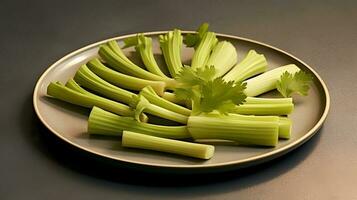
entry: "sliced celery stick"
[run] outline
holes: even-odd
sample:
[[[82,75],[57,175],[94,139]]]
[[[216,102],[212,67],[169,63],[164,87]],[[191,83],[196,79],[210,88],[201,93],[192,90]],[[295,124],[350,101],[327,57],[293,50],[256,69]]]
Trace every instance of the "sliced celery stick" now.
[[[150,103],[144,96],[140,95],[136,96],[138,97],[133,97],[133,104],[130,105],[135,108],[135,118],[139,121],[140,121],[140,117],[142,113],[143,112],[166,119],[170,120],[184,124],[188,123],[187,122],[188,117],[184,115],[174,112],[156,105]]]
[[[155,92],[161,96],[163,95],[165,89],[166,83],[162,81],[154,81],[138,78],[121,73],[113,70],[107,67],[100,62],[99,59],[96,58],[91,60],[87,63],[88,68],[100,77],[105,80],[112,84],[113,84],[119,87],[131,90],[139,91],[145,87],[149,85],[155,90]]]
[[[285,139],[289,139],[291,136],[292,121],[289,118],[285,117],[279,117],[279,138]]]
[[[244,100],[246,101],[245,104],[288,104],[293,103],[293,102],[292,98],[264,98],[252,97],[248,97]]]
[[[138,43],[136,46],[136,52],[137,50],[140,54],[143,62],[149,72],[153,72],[152,73],[165,78],[168,78],[161,70],[156,61],[154,57],[153,51],[152,48],[152,38],[144,36],[143,34],[138,34],[137,37]]]
[[[212,50],[215,46],[217,44],[218,40],[216,37],[215,33],[211,32],[206,32],[203,37],[194,53],[192,58],[191,67],[195,69],[196,68],[205,67],[210,55]]]
[[[175,87],[176,83],[175,79],[165,78],[157,75],[147,71],[146,70],[141,68],[129,60],[122,51],[118,45],[116,41],[110,41],[105,45],[101,45],[98,52],[102,59],[112,67],[121,72],[130,75],[149,80],[163,81],[166,83],[167,87]]]
[[[127,106],[123,104],[103,98],[96,96],[86,95],[66,87],[63,85],[56,83],[50,83],[47,88],[47,94],[57,99],[73,104],[88,108],[93,108],[91,107],[96,106],[119,115],[126,116],[134,116],[134,112]]]
[[[101,109],[97,107],[93,107],[88,120],[88,133],[91,134],[109,135],[116,136],[121,136],[123,131],[126,130],[135,132],[139,132],[144,134],[167,138],[177,139],[181,139],[190,138],[190,136],[187,130],[186,126],[166,126],[149,124],[136,121],[133,117],[122,117],[111,113]]]
[[[190,116],[188,120],[187,127],[189,132],[194,139],[217,139],[230,140],[246,144],[268,146],[276,146],[278,142],[279,127],[278,123],[279,119],[278,117],[264,120],[255,120],[252,116],[251,119],[246,119],[238,117],[230,117],[232,116],[221,117],[213,116],[215,117],[205,116]]]
[[[141,92],[139,93],[142,95],[151,103],[161,107],[177,113],[188,116],[191,114],[191,110],[188,109],[184,107],[171,102],[165,99],[158,96],[155,92],[151,86],[146,86],[148,87],[143,88]]]
[[[214,152],[214,146],[210,145],[187,142],[170,139],[163,138],[142,134],[129,131],[123,131],[122,140],[122,146],[126,147],[143,149],[163,152],[181,155],[198,158],[203,159],[209,159],[213,156]]]
[[[167,100],[176,104],[183,105],[187,104],[186,103],[186,101],[178,99],[174,93],[170,92],[164,92],[163,96],[161,97]]]
[[[215,77],[220,77],[229,71],[237,62],[237,55],[236,48],[229,42],[225,41],[221,41],[217,43],[217,44],[213,49],[211,54],[208,60],[206,65],[209,66],[214,66],[216,70],[216,74]]]
[[[180,71],[183,65],[182,66],[181,57],[181,53],[183,38],[181,34],[181,31],[177,29],[174,29],[174,31],[169,31],[167,34],[159,36],[160,46],[162,50],[168,69],[172,77],[175,77]]]
[[[248,96],[257,96],[264,93],[274,89],[276,89],[276,84],[279,79],[284,72],[294,73],[299,71],[300,70],[297,66],[293,64],[288,65],[276,68],[272,70],[268,71],[253,78],[247,80],[247,81],[244,82],[247,83],[247,87],[245,90],[245,94]]]
[[[223,78],[226,81],[232,81],[241,82],[249,78],[261,73],[265,72],[267,69],[267,64],[268,66],[266,59],[264,55],[256,53],[256,51],[252,50],[250,50],[246,56],[241,62],[234,66],[232,70],[227,73]]]
[[[67,81],[66,86],[67,87],[83,94],[88,95],[93,97],[102,99],[106,100],[108,100],[102,97],[87,91],[88,90],[83,89],[79,84],[74,81],[72,78]],[[138,116],[139,121],[146,122],[148,121],[148,117],[143,113],[142,114]]]
[[[245,102],[245,104],[237,106],[233,112],[236,113],[240,114],[253,115],[286,115],[291,114],[294,108],[294,104],[290,103],[280,104],[246,104]]]
[[[89,70],[86,65],[82,65],[75,75],[74,79],[76,82],[84,87],[94,91],[106,97],[116,101],[122,102],[128,104],[132,102],[132,98],[135,94],[126,90],[117,87],[105,81]]]

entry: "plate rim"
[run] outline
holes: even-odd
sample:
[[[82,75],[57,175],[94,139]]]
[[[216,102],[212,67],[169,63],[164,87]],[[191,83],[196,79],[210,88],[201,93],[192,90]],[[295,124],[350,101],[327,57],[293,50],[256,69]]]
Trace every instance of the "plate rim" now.
[[[46,69],[37,80],[33,93],[33,106],[37,116],[45,127],[60,139],[73,146],[89,153],[116,161],[143,166],[158,168],[190,169],[198,169],[215,168],[231,166],[235,166],[252,165],[271,160],[284,154],[300,146],[312,137],[320,129],[327,117],[330,107],[330,97],[328,89],[325,83],[318,73],[310,66],[292,54],[271,45],[251,39],[228,34],[216,33],[217,36],[248,42],[263,46],[272,49],[288,56],[299,62],[311,71],[318,80],[322,87],[325,94],[325,101],[326,101],[324,110],[319,120],[306,134],[290,144],[267,153],[262,154],[239,160],[219,163],[200,165],[193,165],[185,164],[181,165],[169,164],[157,164],[130,160],[111,156],[82,146],[66,138],[51,127],[40,114],[37,102],[37,95],[40,89],[41,83],[48,73],[60,63],[69,58],[84,51],[102,44],[111,40],[120,40],[134,36],[138,33],[133,33],[114,37],[95,42],[73,51],[67,54],[56,61],[47,68]],[[169,31],[153,31],[149,32],[144,32],[144,35],[158,35],[167,33]],[[195,31],[181,31],[183,34],[196,33]]]

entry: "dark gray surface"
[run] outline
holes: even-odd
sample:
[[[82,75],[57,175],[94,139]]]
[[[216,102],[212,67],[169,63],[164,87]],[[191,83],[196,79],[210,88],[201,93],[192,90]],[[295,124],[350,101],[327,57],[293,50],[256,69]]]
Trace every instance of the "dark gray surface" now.
[[[350,1],[293,2],[283,1],[226,1],[218,4],[213,1],[175,1],[171,3],[164,1],[121,2],[117,1],[78,1],[74,2],[2,1],[0,5],[0,54],[1,62],[0,85],[2,95],[0,99],[1,112],[0,157],[0,199],[209,199],[357,199],[356,185],[357,181],[357,122],[356,102],[357,98],[357,85],[355,81],[357,73],[357,3]],[[177,27],[184,29],[193,29],[203,21],[210,22],[214,31],[241,36],[268,43],[290,52],[306,62],[316,70],[326,82],[331,94],[331,109],[327,120],[322,130],[311,140],[300,148],[278,160],[250,170],[234,172],[217,176],[170,178],[143,176],[139,173],[113,167],[78,152],[54,138],[37,120],[32,107],[32,93],[36,80],[49,65],[66,54],[87,44],[118,35],[143,31],[164,30]],[[177,180],[178,184],[173,184]]]

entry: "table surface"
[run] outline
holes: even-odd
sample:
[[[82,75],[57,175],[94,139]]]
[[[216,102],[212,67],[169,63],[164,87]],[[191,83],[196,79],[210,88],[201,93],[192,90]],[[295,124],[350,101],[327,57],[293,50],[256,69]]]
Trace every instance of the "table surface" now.
[[[277,1],[268,1],[102,1],[2,1],[0,8],[0,52],[1,62],[0,85],[2,96],[0,100],[1,113],[0,156],[0,199],[178,199],[182,198],[197,199],[357,199],[357,133],[357,114],[356,110],[357,90],[356,78],[357,72],[357,1]],[[49,133],[41,124],[34,113],[32,105],[32,92],[37,79],[50,64],[70,52],[93,42],[123,34],[147,31],[166,30],[178,27],[184,30],[194,30],[201,22],[209,22],[214,31],[250,38],[270,44],[289,52],[306,62],[316,70],[327,83],[331,97],[331,110],[323,128],[307,143],[285,156],[272,162],[250,169],[215,175],[180,177],[163,176],[146,174],[105,164],[63,143]]]

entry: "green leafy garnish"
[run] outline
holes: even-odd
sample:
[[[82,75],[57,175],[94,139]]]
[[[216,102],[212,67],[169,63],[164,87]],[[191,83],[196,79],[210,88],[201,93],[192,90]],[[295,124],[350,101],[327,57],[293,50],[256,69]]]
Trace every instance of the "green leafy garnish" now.
[[[234,110],[236,105],[242,104],[245,100],[246,96],[243,91],[246,87],[246,83],[234,83],[234,81],[225,82],[222,78],[214,78],[215,74],[215,68],[212,66],[207,66],[203,68],[199,68],[195,70],[188,67],[184,67],[180,74],[177,77],[177,81],[179,82],[179,86],[176,88],[175,93],[179,99],[186,100],[191,100],[193,105],[193,114],[198,114],[202,112],[208,113],[216,110],[222,114],[227,114],[231,111]]]
[[[201,24],[197,31],[197,34],[188,34],[185,36],[184,43],[187,47],[196,47],[199,43],[203,37],[206,32],[208,31],[209,25],[208,23],[204,23],[202,24]]]
[[[280,80],[278,80],[277,85],[277,90],[285,97],[290,97],[293,93],[297,93],[301,95],[306,96],[310,87],[310,85],[312,81],[312,76],[309,74],[305,72],[301,70],[297,72],[293,74],[292,74],[288,72],[284,72],[281,76]]]

